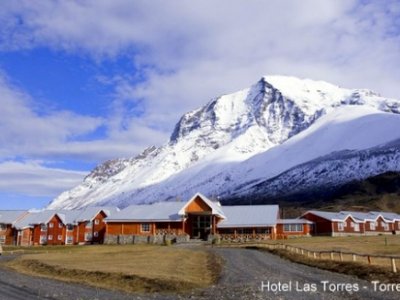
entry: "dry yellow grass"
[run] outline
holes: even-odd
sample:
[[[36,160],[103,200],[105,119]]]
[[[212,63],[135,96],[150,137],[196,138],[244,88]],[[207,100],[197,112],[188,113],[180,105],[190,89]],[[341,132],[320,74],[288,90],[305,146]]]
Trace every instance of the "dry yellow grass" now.
[[[207,251],[183,249],[183,248],[148,245],[102,246],[75,247],[58,251],[48,251],[50,253],[26,254],[10,263],[10,267],[22,272],[78,282],[82,281],[94,285],[109,288],[111,287],[127,291],[180,291],[200,287],[204,287],[214,283],[219,274],[219,263],[216,257]]]
[[[400,235],[389,235],[385,236],[375,236],[331,237],[323,237],[301,238],[296,238],[285,240],[278,240],[277,243],[282,243],[299,247],[311,250],[315,250],[319,251],[324,250],[334,250],[346,252],[354,252],[362,254],[381,255],[400,255]]]

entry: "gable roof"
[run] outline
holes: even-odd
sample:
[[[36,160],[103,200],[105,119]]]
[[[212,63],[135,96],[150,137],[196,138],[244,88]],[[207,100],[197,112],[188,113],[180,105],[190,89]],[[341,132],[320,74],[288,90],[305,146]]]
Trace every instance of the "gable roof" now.
[[[38,224],[46,224],[56,215],[60,218],[63,223],[65,224],[65,216],[62,214],[56,211],[52,210],[43,210],[45,211],[31,212],[27,214],[22,218],[15,223],[15,228],[20,229],[31,227]]]
[[[295,218],[297,219],[279,219],[277,222],[277,224],[314,224],[314,222],[305,219],[299,218]]]
[[[350,217],[350,218],[357,223],[361,223],[365,221],[361,220],[360,220],[351,215],[349,212],[330,212],[322,211],[310,210],[312,211],[308,211],[301,216],[302,217],[307,214],[310,213],[320,217],[327,220],[337,222],[342,222],[346,220],[346,219]]]
[[[238,206],[223,206],[222,208],[225,214],[226,218],[220,222],[217,226],[219,228],[242,227],[252,227],[275,226],[277,223],[279,209],[279,205],[240,205]]]
[[[154,204],[132,205],[106,218],[106,222],[131,221],[131,222],[144,221],[181,221],[183,217],[177,213],[182,207],[182,202],[159,202]]]
[[[220,218],[225,219],[226,217],[221,207],[218,203],[211,200],[202,194],[201,193],[197,193],[188,201],[187,201],[185,205],[179,210],[178,214],[181,215],[185,215],[185,210],[190,204],[193,201],[198,197],[202,199],[211,209],[212,214],[215,215],[219,216]]]
[[[390,212],[383,212],[371,211],[370,213],[379,215],[383,217],[386,221],[400,221],[400,215],[396,213]]]
[[[27,214],[27,211],[19,210],[0,210],[0,223],[5,224],[13,224],[16,222],[26,214]]]
[[[102,211],[105,213],[107,217],[111,216],[119,211],[119,209],[115,207],[87,207],[80,210],[79,211],[80,213],[75,217],[74,222],[91,221]]]

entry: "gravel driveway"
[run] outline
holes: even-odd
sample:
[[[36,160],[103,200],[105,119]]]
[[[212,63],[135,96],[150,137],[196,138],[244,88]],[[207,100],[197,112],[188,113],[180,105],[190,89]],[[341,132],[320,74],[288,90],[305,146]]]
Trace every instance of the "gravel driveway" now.
[[[375,292],[371,284],[348,276],[321,270],[290,262],[271,254],[255,250],[214,248],[210,250],[221,256],[225,262],[219,283],[207,289],[194,291],[190,294],[182,295],[130,295],[74,284],[69,284],[58,281],[23,275],[4,269],[0,269],[0,300],[51,299],[141,299],[145,300],[194,299],[204,300],[233,299],[333,299],[400,299],[400,292]],[[346,288],[345,284],[350,284],[353,292],[341,291],[330,292],[328,287]],[[291,291],[271,291],[281,284],[281,290],[291,287]],[[324,287],[322,281],[328,281],[327,290],[323,291]],[[305,291],[306,287],[314,287],[315,291]],[[7,258],[0,256],[0,261]],[[263,281],[264,290],[260,289]],[[359,291],[353,291],[358,287]],[[297,291],[300,287],[303,291]]]

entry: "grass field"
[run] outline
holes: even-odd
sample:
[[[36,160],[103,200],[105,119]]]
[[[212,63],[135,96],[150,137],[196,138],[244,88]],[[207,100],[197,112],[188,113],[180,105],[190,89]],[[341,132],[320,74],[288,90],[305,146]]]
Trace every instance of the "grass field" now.
[[[122,290],[128,292],[181,292],[196,288],[205,287],[215,282],[219,276],[220,262],[216,256],[204,250],[194,250],[172,247],[149,245],[136,245],[114,246],[100,245],[102,246],[62,247],[30,248],[24,250],[28,253],[9,263],[8,266],[20,272],[59,279],[74,282],[80,282],[99,287]],[[35,251],[43,251],[41,253],[28,254]]]
[[[358,236],[348,237],[323,237],[301,238],[296,238],[285,240],[278,240],[277,243],[282,243],[299,247],[311,250],[315,250],[319,251],[324,250],[334,250],[346,252],[354,252],[362,254],[381,255],[400,255],[400,235],[389,235],[385,236],[364,236],[356,237]]]

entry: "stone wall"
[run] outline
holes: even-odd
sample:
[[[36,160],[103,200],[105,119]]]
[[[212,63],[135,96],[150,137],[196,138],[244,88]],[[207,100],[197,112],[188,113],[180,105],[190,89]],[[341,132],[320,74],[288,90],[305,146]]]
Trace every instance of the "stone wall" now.
[[[163,235],[161,234],[148,236],[140,235],[116,235],[106,234],[104,240],[104,244],[146,244],[144,243],[153,244],[163,244],[167,239],[173,243],[181,243],[189,241],[189,235]]]

